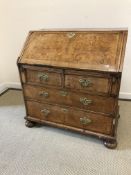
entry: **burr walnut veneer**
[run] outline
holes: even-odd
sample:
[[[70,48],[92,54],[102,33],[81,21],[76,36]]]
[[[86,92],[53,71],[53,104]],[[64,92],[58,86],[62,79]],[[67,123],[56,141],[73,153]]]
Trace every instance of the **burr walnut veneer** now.
[[[85,134],[96,136],[103,140],[106,147],[111,148],[115,148],[117,144],[116,135],[117,126],[119,115],[118,98],[121,78],[124,55],[127,36],[127,30],[123,29],[98,30],[96,29],[74,30],[54,30],[30,31],[23,49],[18,59],[18,65],[26,109],[26,126],[31,127],[36,123],[41,123],[72,130]]]

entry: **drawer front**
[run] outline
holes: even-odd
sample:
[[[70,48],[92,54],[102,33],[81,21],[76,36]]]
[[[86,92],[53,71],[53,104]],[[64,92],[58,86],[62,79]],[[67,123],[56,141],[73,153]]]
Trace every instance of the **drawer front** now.
[[[112,121],[113,119],[104,115],[89,113],[91,112],[87,112],[76,110],[75,110],[72,109],[68,111],[68,114],[65,118],[65,125],[67,125],[79,128],[83,128],[83,129],[92,131],[101,133],[106,134],[111,134],[112,130]]]
[[[34,118],[41,119],[39,120],[47,121],[64,124],[64,125],[73,127],[78,128],[80,128],[84,130],[88,130],[98,132],[105,134],[111,134],[112,128],[112,121],[113,119],[103,115],[89,113],[78,110],[75,110],[71,108],[66,108],[58,106],[52,105],[42,104],[37,102],[27,101],[28,115]]]
[[[59,73],[47,71],[49,70],[47,69],[44,71],[33,70],[27,69],[26,72],[26,81],[29,83],[45,85],[58,86],[62,86],[62,81],[61,74]]]
[[[62,109],[59,108],[61,107],[55,106],[44,104],[42,104],[37,102],[27,101],[26,104],[27,102],[27,107],[28,115],[32,117],[33,118],[39,119],[41,120],[45,120],[58,123],[64,123],[64,117]]]
[[[94,93],[108,93],[110,89],[110,80],[111,79],[107,78],[102,77],[104,78],[90,76],[86,76],[70,75],[65,75],[65,87],[73,89],[77,89],[79,90],[86,91]]]
[[[60,104],[69,106],[73,106],[87,110],[89,110],[97,112],[105,113],[109,114],[113,112],[114,110],[115,102],[116,102],[115,98],[109,97],[104,97],[100,96],[90,95],[83,93],[77,93],[64,90],[57,90],[52,88],[39,87],[35,86],[25,85],[24,88],[25,96],[29,98],[37,100],[41,102],[45,102],[49,103]]]

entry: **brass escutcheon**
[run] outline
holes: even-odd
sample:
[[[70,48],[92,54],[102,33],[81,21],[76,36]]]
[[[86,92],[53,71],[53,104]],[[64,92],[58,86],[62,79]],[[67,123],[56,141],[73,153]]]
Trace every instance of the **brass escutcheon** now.
[[[65,108],[60,109],[64,112],[68,112],[68,110],[69,109]]]
[[[60,95],[63,96],[67,96],[68,94],[68,92],[66,91],[60,91]]]
[[[68,39],[69,38],[73,38],[76,34],[74,32],[70,32],[68,33],[67,34]]]

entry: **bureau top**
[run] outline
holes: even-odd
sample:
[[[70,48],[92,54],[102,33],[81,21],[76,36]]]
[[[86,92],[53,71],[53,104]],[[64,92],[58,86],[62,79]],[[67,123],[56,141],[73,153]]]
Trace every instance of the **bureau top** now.
[[[18,63],[38,65],[43,65],[59,67],[66,68],[73,68],[90,70],[94,70],[114,72],[121,72],[123,64],[125,49],[127,37],[127,30],[120,29],[118,30],[111,29],[109,30],[90,29],[79,30],[56,30],[50,31],[52,30],[33,31],[29,32],[29,34],[25,43],[24,47],[18,60]]]

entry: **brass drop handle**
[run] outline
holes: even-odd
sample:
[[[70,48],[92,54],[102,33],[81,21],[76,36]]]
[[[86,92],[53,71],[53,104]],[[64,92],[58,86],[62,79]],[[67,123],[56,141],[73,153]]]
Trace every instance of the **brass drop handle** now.
[[[82,87],[87,87],[91,85],[91,81],[87,79],[79,79],[79,82]]]
[[[80,98],[80,102],[84,105],[86,105],[86,106],[92,103],[92,100],[90,100],[85,97],[84,98]]]
[[[48,75],[44,73],[40,73],[42,74],[38,74],[38,79],[39,77],[40,81],[45,81],[46,83],[49,79]]]
[[[49,116],[47,115],[51,112],[47,109],[42,109],[41,112],[42,113],[46,116],[44,117]]]
[[[49,93],[47,92],[42,92],[44,91],[40,92],[39,91],[39,96],[41,96],[47,98],[49,97]]]
[[[82,118],[80,118],[80,123],[84,125],[87,125],[91,123],[92,122],[91,119],[84,117]]]

